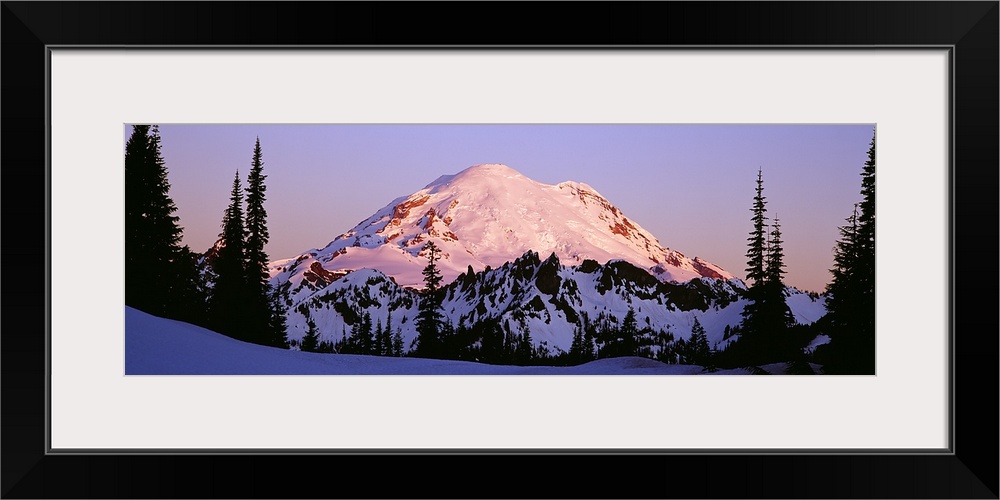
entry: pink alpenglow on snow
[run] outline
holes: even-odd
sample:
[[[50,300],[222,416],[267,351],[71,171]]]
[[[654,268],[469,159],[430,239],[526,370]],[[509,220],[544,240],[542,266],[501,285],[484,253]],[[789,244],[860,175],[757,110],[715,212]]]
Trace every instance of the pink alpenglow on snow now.
[[[323,280],[328,284],[330,277],[363,268],[377,269],[403,286],[422,288],[422,272],[428,260],[420,251],[432,239],[441,251],[438,265],[446,284],[468,269],[478,272],[489,266],[495,268],[531,250],[544,257],[554,253],[564,264],[575,265],[589,259],[604,263],[618,258],[648,270],[662,281],[685,282],[698,277],[734,279],[732,274],[701,258],[690,258],[675,250],[663,246],[654,236],[628,217],[595,189],[585,183],[568,181],[553,185],[537,182],[502,164],[483,164],[467,168],[456,174],[442,176],[415,193],[395,199],[370,217],[321,248],[309,250],[296,257],[273,261],[269,267],[274,283],[292,281],[293,287],[303,280]]]

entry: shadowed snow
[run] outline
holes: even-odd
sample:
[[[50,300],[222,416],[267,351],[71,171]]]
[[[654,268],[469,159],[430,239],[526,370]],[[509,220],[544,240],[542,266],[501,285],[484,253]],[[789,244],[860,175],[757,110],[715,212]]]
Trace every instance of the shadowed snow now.
[[[687,375],[703,373],[702,367],[689,365],[669,365],[645,358],[631,357],[604,359],[573,367],[517,366],[502,366],[459,361],[312,353],[279,349],[242,342],[192,324],[156,317],[126,306],[125,311],[125,375],[206,375],[210,374],[285,375],[327,374],[360,375]],[[743,369],[716,373],[746,373]]]

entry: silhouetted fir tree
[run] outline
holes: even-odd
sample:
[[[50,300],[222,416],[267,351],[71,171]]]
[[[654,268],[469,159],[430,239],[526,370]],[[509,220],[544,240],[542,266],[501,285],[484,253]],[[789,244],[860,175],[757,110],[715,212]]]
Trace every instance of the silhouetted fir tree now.
[[[314,321],[310,317],[307,320],[307,331],[301,342],[300,347],[301,350],[307,352],[316,352],[318,349],[318,330]]]
[[[504,347],[504,334],[497,319],[485,319],[473,325],[472,329],[479,338],[480,343],[479,358],[480,362],[495,364],[501,364],[505,362],[503,357]]]
[[[784,258],[779,220],[776,216],[773,220],[767,248],[765,286],[763,301],[764,306],[760,312],[765,315],[761,325],[768,342],[773,348],[769,350],[774,361],[794,355],[787,333],[788,328],[795,324],[794,317],[787,303],[785,293],[785,287],[782,276],[786,273],[784,269]]]
[[[848,224],[840,228],[841,236],[834,249],[833,279],[827,287],[827,303],[830,343],[816,350],[817,360],[821,362],[825,373],[846,374],[875,374],[875,189],[876,143],[873,135],[868,154],[868,158],[862,168],[862,202],[855,206],[852,216],[847,219]]]
[[[376,327],[374,331],[372,354],[379,356],[384,356],[385,354],[384,331],[380,317],[376,322]]]
[[[245,276],[245,256],[244,241],[246,234],[244,223],[242,203],[243,199],[238,169],[231,190],[230,202],[224,213],[220,238],[217,244],[218,251],[212,264],[215,281],[212,288],[209,309],[211,326],[215,331],[243,340],[252,341],[247,335],[247,324],[244,313],[249,300]]]
[[[710,360],[711,352],[705,329],[696,317],[692,327],[692,334],[688,343],[688,363],[697,365],[706,366],[710,365]]]
[[[396,332],[393,334],[392,341],[392,356],[398,357],[402,357],[404,354],[404,341],[403,341],[401,328],[397,328]]]
[[[417,338],[416,355],[420,357],[439,358],[443,355],[444,343],[442,336],[444,318],[437,292],[443,279],[435,263],[438,258],[439,248],[430,240],[422,249],[427,255],[429,264],[422,271],[425,287],[419,302],[416,320]]]
[[[597,359],[597,349],[594,328],[586,321],[583,328],[584,334],[582,356],[586,363],[587,362]]]
[[[346,326],[342,326],[342,339],[335,344],[335,351],[338,353],[346,354],[350,353],[349,344],[349,340],[347,334]]]
[[[858,204],[855,204],[852,215],[846,219],[847,224],[839,228],[840,237],[834,248],[834,267],[830,270],[833,280],[826,286],[827,299],[826,303],[827,315],[824,319],[828,322],[831,342],[817,350],[817,356],[824,365],[824,371],[828,373],[838,373],[846,363],[841,359],[847,355],[841,347],[849,343],[850,333],[844,333],[856,323],[857,312],[860,308],[858,275]]]
[[[840,309],[848,304],[850,299],[857,298],[848,292],[857,287],[857,275],[858,267],[856,263],[858,259],[858,204],[855,204],[853,214],[846,219],[847,224],[839,228],[840,237],[834,248],[834,266],[830,271],[833,276],[832,281],[827,286],[826,291],[829,295],[827,302],[827,309],[832,318],[846,317],[846,310],[842,314]]]
[[[267,340],[266,344],[274,347],[288,348],[287,327],[287,289],[277,288],[273,288],[269,298],[269,320],[267,332],[269,336]]]
[[[382,332],[382,337],[380,342],[381,346],[381,355],[386,356],[394,356],[392,321],[391,309],[388,313],[385,325]]]
[[[762,170],[758,170],[757,184],[751,210],[753,227],[748,238],[746,277],[751,283],[747,291],[747,297],[749,301],[742,312],[742,318],[743,331],[750,334],[755,334],[760,330],[758,310],[762,306],[761,300],[765,295],[764,291],[766,282],[765,263],[766,227],[766,199],[763,194]]]
[[[637,354],[638,344],[638,339],[639,331],[637,325],[636,314],[633,308],[630,307],[627,312],[623,320],[622,325],[619,331],[619,335],[621,344],[620,353],[621,356],[632,356]]]
[[[876,251],[875,190],[876,140],[873,134],[867,158],[862,170],[862,198],[858,220],[858,292],[859,307],[856,322],[856,346],[852,369],[858,373],[875,374],[875,324]]]
[[[124,206],[125,252],[125,304],[155,315],[203,323],[203,318],[196,312],[204,310],[203,288],[198,286],[195,267],[196,263],[190,250],[179,245],[183,232],[174,213],[177,208],[169,194],[170,185],[167,176],[167,170],[161,151],[161,140],[158,127],[149,125],[134,125],[125,147],[124,172],[125,196]]]
[[[366,311],[362,316],[360,326],[360,334],[358,340],[358,354],[373,354],[374,345],[373,326],[370,313]]]
[[[362,354],[362,333],[361,335],[362,324],[360,319],[352,325],[348,339],[347,345],[348,349],[347,352],[351,354]]]
[[[516,336],[516,344],[514,355],[514,364],[519,365],[527,365],[532,362],[534,349],[530,333],[530,327],[526,324],[522,324],[522,333]]]
[[[274,303],[267,266],[269,258],[264,249],[269,240],[266,210],[264,206],[266,187],[265,181],[267,177],[263,172],[263,161],[259,137],[254,147],[246,189],[246,219],[245,266],[248,302],[245,311],[248,338],[257,343],[282,348],[287,347],[287,328],[281,330],[282,324],[274,321]]]
[[[603,358],[627,356],[633,356],[638,354],[640,343],[640,331],[637,326],[635,310],[631,306],[622,321],[621,325],[617,324],[614,318],[605,318],[599,317],[600,324],[597,337],[602,341],[598,357]]]
[[[201,272],[200,257],[186,245],[179,249],[173,268],[175,274],[172,279],[171,296],[167,309],[164,315],[171,318],[203,326],[208,326],[207,313],[207,303],[210,290],[206,275]]]
[[[456,332],[455,326],[448,320],[443,320],[440,329],[440,347],[441,351],[439,355],[440,359],[461,359],[461,352],[465,346],[459,345],[459,338]]]
[[[875,236],[876,232],[875,217],[875,189],[876,143],[873,135],[867,155],[868,157],[862,168],[862,198],[858,218],[858,259],[857,263],[859,288],[858,292],[862,294],[863,307],[869,309],[860,317],[868,322],[870,326],[874,329],[875,297]]]
[[[584,337],[582,326],[578,326],[574,328],[574,332],[569,352],[570,363],[574,365],[583,363]]]
[[[739,328],[740,338],[731,345],[726,357],[731,361],[754,365],[777,361],[789,355],[789,343],[784,334],[794,319],[784,297],[784,285],[781,277],[784,273],[783,254],[780,227],[776,220],[770,235],[766,229],[766,199],[763,195],[762,173],[759,168],[753,204],[751,208],[753,227],[748,238],[746,278],[753,280],[746,293],[748,303],[742,312],[742,321]]]
[[[771,225],[771,229],[767,246],[766,256],[765,281],[767,285],[782,285],[783,281],[782,276],[787,273],[784,269],[784,255],[782,245],[780,226],[780,221],[776,215]]]

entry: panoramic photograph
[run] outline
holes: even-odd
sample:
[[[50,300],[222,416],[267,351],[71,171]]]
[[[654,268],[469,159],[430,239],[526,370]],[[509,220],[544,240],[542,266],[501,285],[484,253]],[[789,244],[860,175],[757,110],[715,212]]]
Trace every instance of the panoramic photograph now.
[[[875,124],[336,124],[125,124],[122,143],[125,193],[125,375],[875,375],[875,207],[876,129]]]

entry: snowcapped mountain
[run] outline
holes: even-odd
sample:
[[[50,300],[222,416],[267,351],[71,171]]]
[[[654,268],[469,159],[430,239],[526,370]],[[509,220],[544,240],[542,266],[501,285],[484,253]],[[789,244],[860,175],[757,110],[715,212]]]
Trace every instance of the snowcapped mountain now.
[[[429,262],[422,247],[431,240],[441,249],[437,263],[445,285],[438,291],[442,314],[465,344],[486,350],[491,339],[468,335],[491,335],[494,327],[529,338],[533,347],[553,354],[570,351],[576,331],[598,325],[622,325],[626,315],[633,315],[650,357],[669,352],[675,339],[690,339],[695,319],[702,325],[712,348],[724,348],[733,340],[728,331],[740,323],[746,301],[744,283],[716,265],[665,247],[590,186],[573,181],[552,185],[535,182],[503,164],[476,165],[453,175],[443,176],[411,195],[398,198],[322,248],[270,263],[271,284],[287,292],[289,340],[300,342],[313,323],[320,343],[334,344],[349,338],[367,316],[370,330],[398,334],[407,351],[417,337],[416,320],[423,289],[422,271]],[[785,296],[799,324],[811,324],[825,314],[825,299],[789,288]]]
[[[322,288],[349,272],[364,268],[377,269],[401,286],[419,288],[423,286],[421,272],[428,260],[420,251],[427,241],[433,240],[441,251],[438,265],[446,284],[470,269],[476,272],[498,267],[530,251],[546,256],[553,254],[561,261],[570,265],[580,264],[589,259],[602,264],[612,260],[623,260],[648,271],[664,282],[686,282],[695,278],[734,279],[733,275],[713,264],[662,246],[654,236],[624,215],[618,208],[587,184],[570,181],[552,185],[537,182],[504,165],[486,164],[470,167],[456,174],[442,176],[411,195],[398,198],[322,248],[310,250],[296,257],[274,261],[269,265],[273,284],[291,283],[292,295]]]

